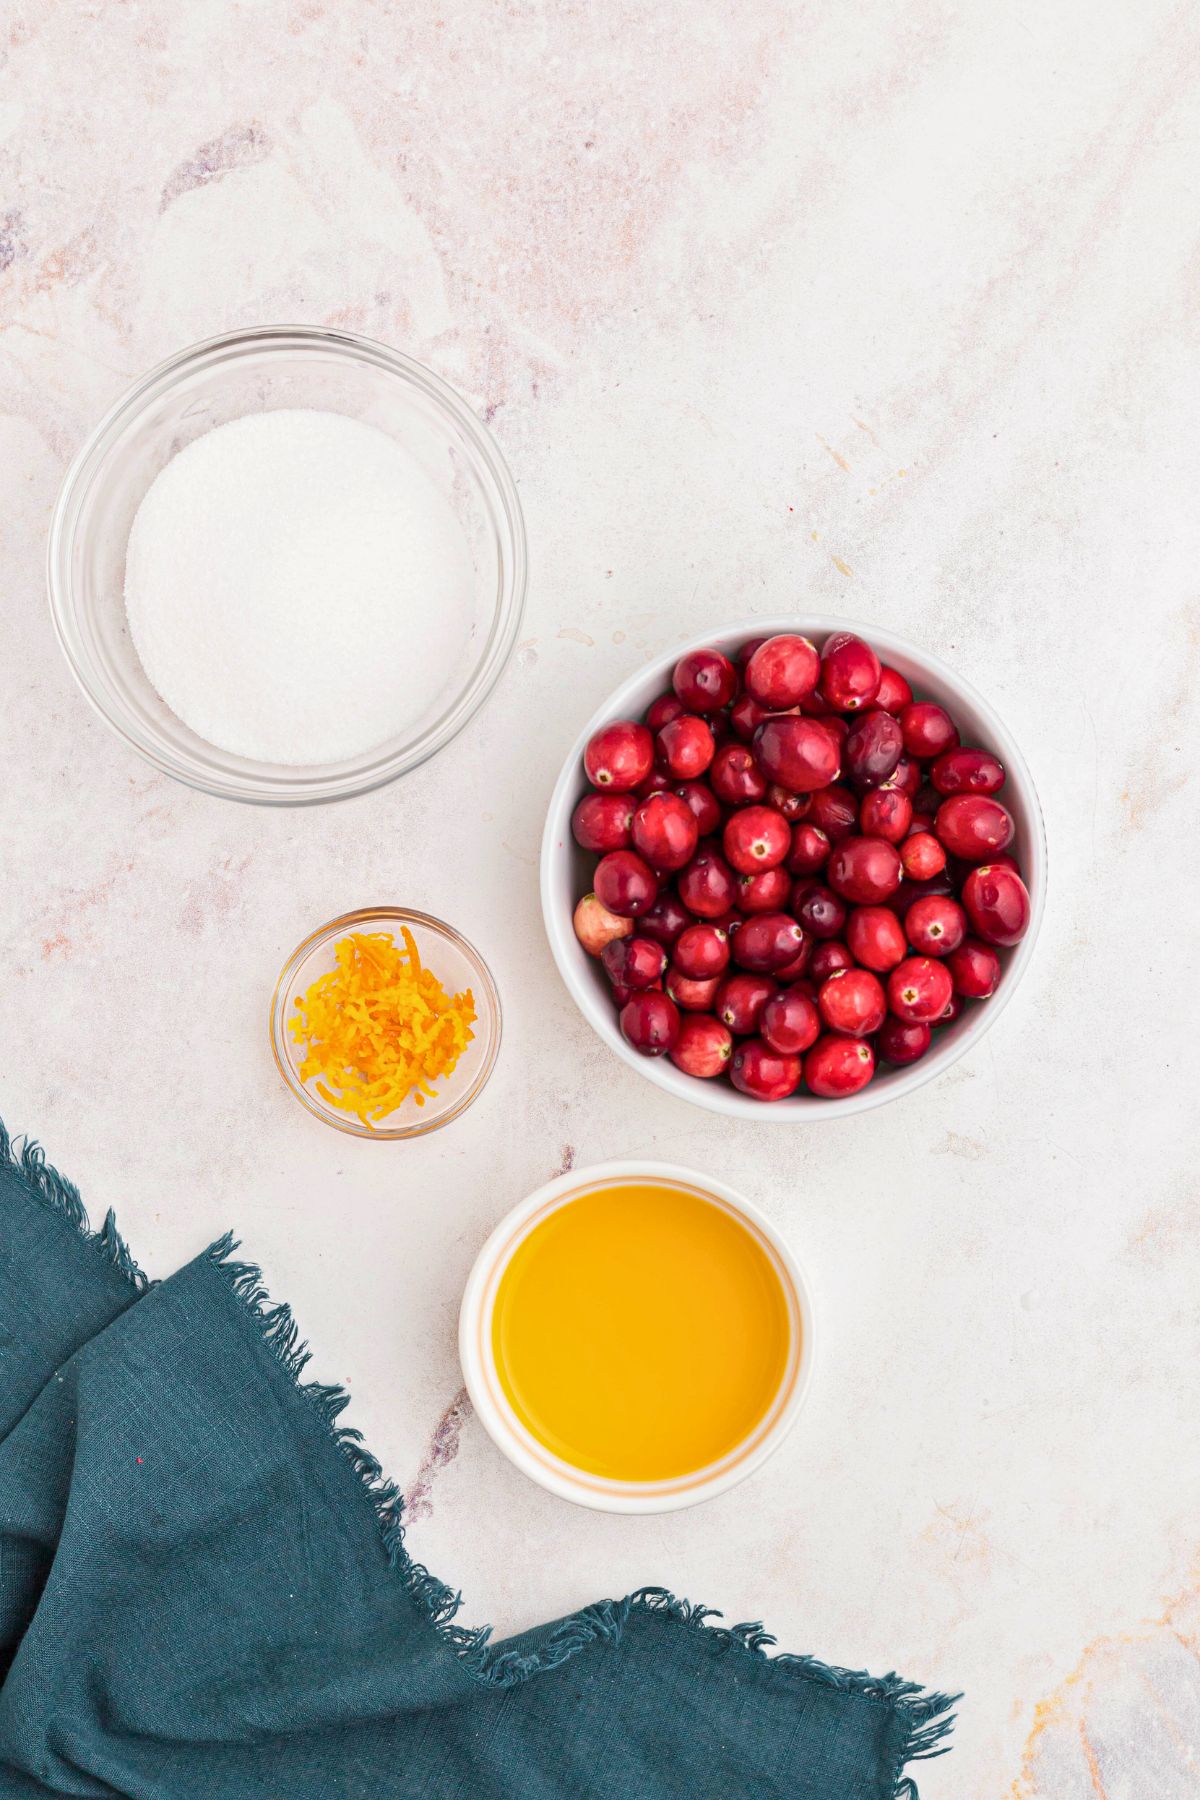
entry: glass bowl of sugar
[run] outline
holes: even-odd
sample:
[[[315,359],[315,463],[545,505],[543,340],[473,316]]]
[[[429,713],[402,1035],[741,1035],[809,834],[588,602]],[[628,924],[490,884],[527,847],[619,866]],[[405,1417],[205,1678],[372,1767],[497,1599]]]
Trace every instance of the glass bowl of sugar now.
[[[47,552],[51,612],[63,651],[88,700],[123,740],[164,773],[215,796],[262,804],[302,805],[361,795],[414,768],[447,744],[482,705],[504,668],[518,634],[526,583],[525,531],[515,485],[492,435],[450,385],[408,356],[354,334],[322,328],[280,326],[240,331],[188,348],[149,373],[118,401],[74,458],[55,508]]]

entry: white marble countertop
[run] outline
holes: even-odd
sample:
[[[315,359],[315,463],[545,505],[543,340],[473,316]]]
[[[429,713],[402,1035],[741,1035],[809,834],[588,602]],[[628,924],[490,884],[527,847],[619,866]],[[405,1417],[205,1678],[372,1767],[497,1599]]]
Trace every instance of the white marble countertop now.
[[[1196,1004],[1197,338],[1199,16],[1172,0],[801,7],[782,0],[548,7],[275,0],[260,6],[29,2],[9,12],[0,59],[0,643],[3,647],[0,1115],[39,1136],[99,1213],[111,1202],[145,1266],[162,1276],[232,1223],[315,1345],[314,1372],[352,1385],[355,1422],[410,1494],[414,1552],[465,1590],[464,1620],[515,1628],[650,1580],[772,1626],[784,1646],[967,1690],[952,1756],[921,1770],[922,1800],[1177,1800],[1200,1793],[1200,1200],[1193,1172]],[[638,664],[704,624],[795,603],[894,626],[956,664],[999,708],[1026,749],[1045,802],[1053,879],[1039,954],[1017,997],[977,1053],[908,1101],[819,1129],[738,1128],[661,1094],[600,1047],[557,979],[539,924],[535,861],[552,776],[583,715]],[[66,461],[109,400],[164,353],[225,327],[283,319],[339,323],[399,345],[454,381],[491,422],[519,478],[534,569],[522,644],[486,712],[433,764],[365,802],[298,815],[238,809],[177,788],[131,757],[78,696],[53,639],[43,593],[43,539]],[[816,1282],[826,1353],[812,1402],[780,1456],[741,1489],[695,1512],[643,1520],[594,1517],[551,1499],[503,1463],[458,1395],[455,1305],[472,1256],[498,1213],[564,1164],[643,1150],[734,1179],[785,1228]],[[359,1145],[312,1122],[276,1079],[264,1025],[274,975],[296,941],[324,917],[379,897],[427,908],[460,924],[492,961],[508,1007],[504,1055],[486,1097],[454,1128],[413,1145]]]

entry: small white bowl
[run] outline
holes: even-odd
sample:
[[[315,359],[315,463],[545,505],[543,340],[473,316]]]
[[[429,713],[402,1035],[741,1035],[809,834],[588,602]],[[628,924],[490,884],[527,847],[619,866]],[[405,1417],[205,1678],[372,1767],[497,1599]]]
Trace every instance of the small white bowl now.
[[[604,1042],[638,1073],[666,1091],[716,1113],[757,1122],[795,1123],[848,1117],[911,1093],[942,1073],[978,1042],[1011,998],[1032,956],[1045,904],[1047,853],[1042,813],[1030,771],[1012,736],[993,709],[964,678],[907,640],[876,626],[834,616],[795,613],[748,618],[700,633],[630,676],[589,719],[570,751],[552,794],[541,849],[541,900],[545,926],[555,961],[576,1004]],[[971,1003],[956,1022],[939,1030],[927,1055],[907,1068],[883,1068],[863,1090],[846,1098],[826,1099],[803,1093],[769,1104],[741,1094],[722,1078],[704,1080],[684,1074],[667,1059],[641,1056],[622,1037],[609,983],[598,960],[589,957],[575,937],[572,920],[576,901],[588,890],[595,859],[576,845],[570,829],[573,810],[587,787],[581,760],[588,740],[603,724],[618,719],[640,719],[655,696],[670,688],[673,665],[690,650],[710,645],[732,655],[750,638],[797,631],[818,641],[838,630],[852,630],[865,638],[912,686],[917,696],[946,706],[961,729],[964,743],[991,749],[1006,766],[1007,780],[1002,797],[1017,827],[1013,846],[1030,891],[1032,914],[1027,934],[1013,950],[999,950],[1003,976],[995,995],[983,1003]]]
[[[466,1385],[477,1415],[496,1444],[516,1467],[547,1490],[576,1504],[607,1512],[646,1514],[686,1508],[724,1493],[759,1468],[784,1440],[804,1401],[811,1381],[814,1358],[812,1302],[808,1285],[789,1247],[764,1214],[728,1185],[678,1165],[654,1162],[610,1161],[570,1172],[540,1187],[500,1221],[480,1252],[466,1283],[459,1318],[459,1355]],[[502,1275],[519,1244],[549,1212],[598,1187],[625,1181],[657,1182],[684,1189],[728,1210],[753,1234],[775,1268],[786,1297],[791,1325],[788,1366],[773,1404],[755,1430],[727,1456],[703,1469],[660,1482],[619,1482],[582,1471],[548,1451],[519,1421],[501,1387],[492,1348],[492,1314]]]

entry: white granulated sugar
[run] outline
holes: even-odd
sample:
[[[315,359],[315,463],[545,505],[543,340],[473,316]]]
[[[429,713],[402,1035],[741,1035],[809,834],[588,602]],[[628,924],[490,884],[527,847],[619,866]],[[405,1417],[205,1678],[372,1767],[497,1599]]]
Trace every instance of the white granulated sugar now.
[[[312,410],[281,410],[249,416],[213,429],[177,454],[158,475],[138,508],[127,547],[125,600],[134,645],[152,685],[181,720],[215,747],[246,758],[287,765],[336,762],[362,754],[428,717],[453,681],[462,678],[471,618],[472,565],[465,537],[447,498],[405,449],[382,431],[341,414]]]

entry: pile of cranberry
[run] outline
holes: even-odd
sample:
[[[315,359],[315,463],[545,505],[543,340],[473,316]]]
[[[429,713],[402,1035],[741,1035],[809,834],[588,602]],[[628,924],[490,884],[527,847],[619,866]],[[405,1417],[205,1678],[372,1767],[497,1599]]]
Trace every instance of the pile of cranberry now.
[[[872,1080],[878,1063],[910,1065],[928,1052],[934,1031],[995,991],[1001,972],[996,948],[1017,944],[1030,923],[1030,898],[1012,854],[1013,819],[999,798],[1006,771],[989,750],[961,746],[958,729],[944,707],[914,698],[910,685],[857,635],[838,631],[819,650],[805,636],[786,634],[745,644],[735,662],[714,648],[689,652],[675,666],[672,691],[654,700],[642,722],[614,721],[590,738],[583,761],[591,788],[573,811],[573,836],[600,860],[573,922],[582,946],[604,963],[626,1041],[645,1056],[666,1055],[689,1076],[728,1077],[739,1091],[766,1102],[783,1099],[802,1087],[822,1098],[852,1095]]]

